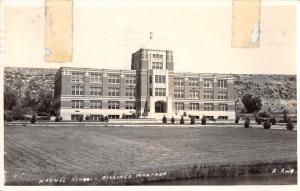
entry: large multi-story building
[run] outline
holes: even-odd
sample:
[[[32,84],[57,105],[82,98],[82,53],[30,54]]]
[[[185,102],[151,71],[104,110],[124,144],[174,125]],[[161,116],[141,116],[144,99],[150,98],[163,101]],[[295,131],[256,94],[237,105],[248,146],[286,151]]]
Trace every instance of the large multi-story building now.
[[[58,70],[55,79],[55,106],[57,114],[66,120],[77,120],[80,116],[84,117],[88,115],[92,120],[96,120],[103,116],[107,116],[110,118],[116,118],[129,117],[135,115],[140,117],[159,118],[163,116],[179,118],[182,115],[192,115],[199,119],[204,115],[210,118],[226,120],[235,118],[234,88],[234,80],[232,75],[218,74],[192,73],[184,73],[174,72],[173,52],[169,50],[161,50],[153,45],[152,40],[136,52],[132,54],[131,65],[131,70],[122,70],[100,69],[63,67]]]

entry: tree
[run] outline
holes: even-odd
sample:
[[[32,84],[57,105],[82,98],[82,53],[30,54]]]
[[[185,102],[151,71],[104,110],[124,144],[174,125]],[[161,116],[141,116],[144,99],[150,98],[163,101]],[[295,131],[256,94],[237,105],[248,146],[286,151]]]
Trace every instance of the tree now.
[[[12,110],[15,105],[16,107],[17,102],[16,97],[16,92],[13,91],[10,87],[6,86],[5,85],[4,94],[4,109],[7,110]]]
[[[36,119],[36,115],[33,115],[30,120],[30,121],[32,124],[36,123],[37,117]]]
[[[288,111],[286,109],[283,111],[283,115],[284,121],[286,124],[288,122],[288,118],[287,115]]]
[[[203,115],[202,120],[201,118],[201,123],[202,125],[206,125],[206,116]]]
[[[262,107],[262,103],[260,102],[262,102],[260,97],[256,97],[250,94],[247,94],[242,97],[242,103],[243,103],[245,108],[248,113],[258,112],[261,108]]]
[[[244,126],[245,128],[249,128],[250,126],[250,119],[247,117],[245,121]]]
[[[180,124],[184,124],[184,120],[183,116],[181,116],[180,123]]]
[[[191,116],[191,125],[194,125],[195,124],[195,120],[194,116]]]
[[[164,123],[167,123],[167,119],[165,115],[164,115],[162,119],[163,124]]]
[[[172,115],[171,122],[173,125],[175,123],[175,119]]]

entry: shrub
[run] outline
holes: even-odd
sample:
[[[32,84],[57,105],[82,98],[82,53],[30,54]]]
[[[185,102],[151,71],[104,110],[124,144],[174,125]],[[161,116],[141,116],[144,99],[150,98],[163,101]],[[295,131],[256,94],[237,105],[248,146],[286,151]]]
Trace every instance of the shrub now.
[[[286,129],[289,130],[293,130],[294,128],[294,126],[290,119],[287,119]]]
[[[249,128],[250,126],[250,119],[247,117],[245,121],[244,126],[245,128]]]
[[[167,119],[165,115],[164,115],[162,119],[163,124],[164,123],[167,123]]]
[[[206,125],[206,117],[204,115],[201,120],[201,124],[204,125]]]
[[[171,122],[173,125],[175,123],[175,119],[172,115]]]
[[[61,117],[59,117],[60,121],[62,121],[64,119]]]
[[[7,115],[6,120],[8,122],[12,122],[12,116],[11,115]]]
[[[30,120],[30,121],[32,124],[36,123],[36,115],[33,115]]]
[[[78,121],[81,122],[83,121],[83,116],[79,116]]]
[[[271,116],[267,113],[267,112],[263,111],[258,113],[258,117],[263,118],[267,118]]]
[[[180,124],[184,124],[184,120],[183,116],[181,116],[180,123]]]
[[[236,117],[235,122],[237,125],[239,122],[240,118],[238,117]]]
[[[254,117],[256,124],[258,121],[258,117],[256,115],[255,118]]]
[[[267,121],[264,121],[263,125],[264,129],[270,129],[271,128],[271,124],[269,120],[265,120]]]
[[[287,114],[287,110],[284,110],[283,113],[284,123],[287,123],[288,121]]]
[[[257,124],[261,124],[262,121],[260,117],[256,117],[258,118],[256,120]]]
[[[85,119],[86,121],[90,120],[90,116],[88,115],[86,115]]]
[[[57,116],[55,119],[55,122],[60,122],[60,117]]]
[[[191,125],[194,125],[195,124],[195,120],[194,116],[191,116]]]
[[[270,120],[270,122],[273,124],[271,125],[276,125],[277,122],[275,117],[272,117]]]
[[[132,113],[132,118],[137,118],[137,117],[136,113]]]

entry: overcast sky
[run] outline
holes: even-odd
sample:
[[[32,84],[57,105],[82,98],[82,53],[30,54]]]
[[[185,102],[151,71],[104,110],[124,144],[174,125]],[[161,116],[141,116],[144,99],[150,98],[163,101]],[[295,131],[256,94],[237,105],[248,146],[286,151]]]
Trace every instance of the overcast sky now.
[[[232,14],[230,4],[219,6],[211,4],[180,5],[168,3],[162,4],[115,5],[105,6],[101,5],[93,6],[80,6],[75,2],[74,7],[74,55],[72,63],[44,63],[44,6],[8,6],[4,8],[5,49],[4,66],[33,67],[52,67],[68,66],[125,69],[130,69],[131,54],[140,48],[149,38],[149,33],[153,32],[153,38],[164,47],[174,51],[175,71],[219,73],[237,73],[296,74],[296,43],[295,39],[296,31],[296,8],[291,6],[263,6],[261,10],[261,39],[260,48],[247,49],[231,48],[231,20]],[[36,1],[43,5],[44,0]]]

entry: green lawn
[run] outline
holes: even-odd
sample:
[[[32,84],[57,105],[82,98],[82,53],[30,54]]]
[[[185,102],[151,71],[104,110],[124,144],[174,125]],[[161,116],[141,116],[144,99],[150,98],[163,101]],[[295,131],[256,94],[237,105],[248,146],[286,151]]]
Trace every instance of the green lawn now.
[[[5,127],[5,163],[6,179],[10,181],[35,180],[60,175],[82,174],[87,175],[95,173],[105,173],[112,171],[118,174],[142,172],[151,169],[157,169],[166,170],[186,165],[201,164],[229,163],[234,164],[258,162],[287,161],[296,161],[296,131],[255,129],[235,128],[216,128],[212,127],[206,128],[189,128],[135,127],[40,127],[36,126],[19,126]]]

